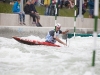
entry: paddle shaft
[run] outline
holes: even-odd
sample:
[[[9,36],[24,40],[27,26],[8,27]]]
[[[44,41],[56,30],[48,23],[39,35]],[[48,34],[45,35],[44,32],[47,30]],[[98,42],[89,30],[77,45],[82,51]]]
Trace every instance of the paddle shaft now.
[[[66,43],[67,45],[67,40],[68,36],[66,33]]]

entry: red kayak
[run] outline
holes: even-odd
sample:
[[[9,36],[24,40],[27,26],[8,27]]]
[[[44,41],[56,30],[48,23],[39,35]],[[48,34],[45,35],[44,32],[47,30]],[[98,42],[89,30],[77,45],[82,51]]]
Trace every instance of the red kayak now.
[[[13,38],[17,41],[24,44],[31,45],[44,45],[49,46],[60,47],[59,45],[54,44],[47,42],[42,42],[34,40],[25,39],[18,37],[11,37]]]

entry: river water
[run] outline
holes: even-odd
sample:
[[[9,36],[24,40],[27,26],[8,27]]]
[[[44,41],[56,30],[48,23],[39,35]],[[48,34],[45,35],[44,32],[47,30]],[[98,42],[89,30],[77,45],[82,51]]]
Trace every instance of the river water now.
[[[92,62],[93,42],[93,37],[78,37],[72,38],[67,40],[68,46],[64,46],[57,42],[56,44],[58,44],[62,46],[63,47],[59,47],[43,46],[33,46],[22,44],[11,38],[8,38],[0,37],[0,75],[91,75],[92,73],[91,69],[93,68],[94,74],[95,75],[100,75],[100,39],[98,36],[97,41],[97,46],[96,53],[95,66],[93,67],[91,66]],[[41,38],[36,36],[30,35],[31,36],[24,37],[22,38],[34,39],[44,41],[45,39],[46,38]],[[63,40],[65,43],[65,40],[64,39],[60,39]]]

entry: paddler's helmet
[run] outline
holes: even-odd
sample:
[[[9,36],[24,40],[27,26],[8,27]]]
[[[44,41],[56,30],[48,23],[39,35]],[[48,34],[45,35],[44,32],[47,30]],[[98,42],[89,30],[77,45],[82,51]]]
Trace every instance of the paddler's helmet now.
[[[60,23],[56,23],[56,27],[59,28],[61,28],[61,24]]]

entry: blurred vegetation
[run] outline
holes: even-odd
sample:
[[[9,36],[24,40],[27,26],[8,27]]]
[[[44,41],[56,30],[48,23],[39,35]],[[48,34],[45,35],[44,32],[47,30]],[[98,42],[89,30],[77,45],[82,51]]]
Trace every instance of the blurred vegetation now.
[[[0,2],[0,13],[12,13],[12,5],[8,4],[9,3],[4,3]]]
[[[65,16],[65,17],[74,17],[74,9],[63,8],[59,10],[59,16]],[[9,3],[3,3],[3,2],[0,2],[0,13],[12,13],[12,7],[13,5],[10,5]],[[44,15],[45,7],[44,6],[36,6],[37,11],[40,13],[40,15]],[[84,15],[85,18],[88,18],[88,15],[89,15],[88,11]],[[99,18],[100,18],[100,10],[99,10]],[[100,8],[99,9],[100,9]]]

